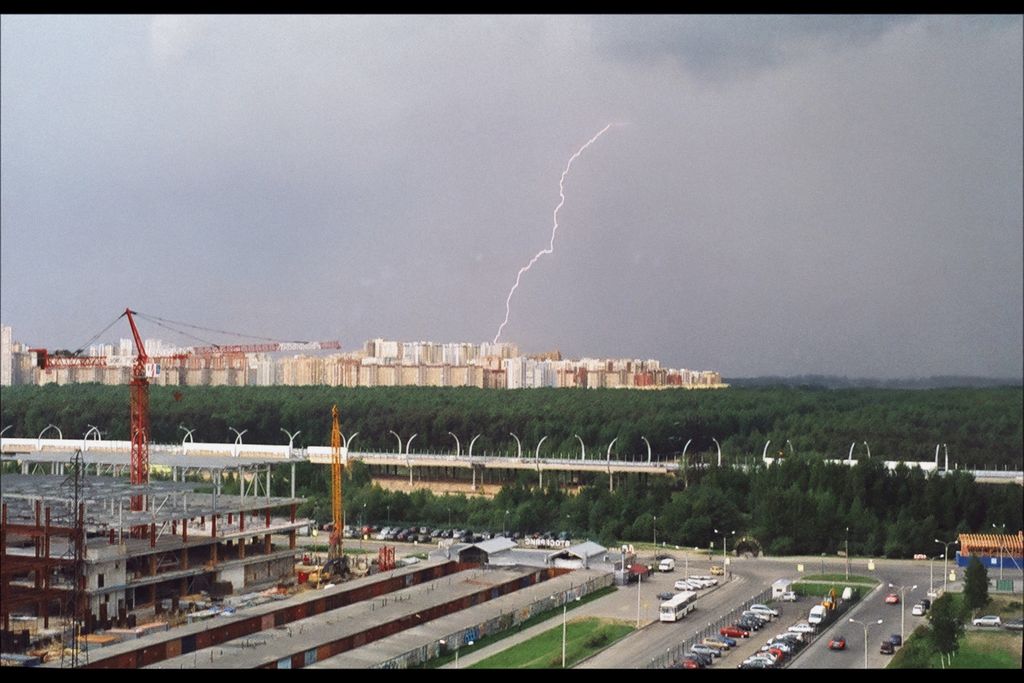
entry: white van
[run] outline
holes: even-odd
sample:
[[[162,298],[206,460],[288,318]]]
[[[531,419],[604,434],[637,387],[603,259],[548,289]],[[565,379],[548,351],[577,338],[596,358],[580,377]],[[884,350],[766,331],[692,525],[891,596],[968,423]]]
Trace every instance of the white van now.
[[[816,605],[811,608],[808,618],[808,623],[815,625],[820,624],[825,618],[827,614],[827,609],[822,605]]]
[[[674,559],[670,558],[665,558],[660,561],[659,566],[659,571],[664,572],[669,572],[673,571],[675,567],[675,563]]]

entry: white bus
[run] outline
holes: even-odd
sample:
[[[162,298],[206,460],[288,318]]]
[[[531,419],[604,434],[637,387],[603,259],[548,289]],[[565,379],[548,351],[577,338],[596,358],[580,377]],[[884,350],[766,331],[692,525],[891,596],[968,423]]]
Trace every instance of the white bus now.
[[[697,596],[696,592],[688,591],[677,594],[669,600],[662,603],[659,612],[659,619],[663,622],[673,622],[681,620],[685,615],[694,610]]]

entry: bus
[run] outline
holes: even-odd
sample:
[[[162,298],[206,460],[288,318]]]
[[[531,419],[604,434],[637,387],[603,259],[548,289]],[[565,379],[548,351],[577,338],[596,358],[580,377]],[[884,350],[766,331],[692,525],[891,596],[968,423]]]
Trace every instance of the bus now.
[[[684,616],[695,609],[695,604],[697,596],[697,592],[687,591],[678,594],[669,600],[662,603],[659,612],[659,619],[663,622],[673,622],[681,620]]]

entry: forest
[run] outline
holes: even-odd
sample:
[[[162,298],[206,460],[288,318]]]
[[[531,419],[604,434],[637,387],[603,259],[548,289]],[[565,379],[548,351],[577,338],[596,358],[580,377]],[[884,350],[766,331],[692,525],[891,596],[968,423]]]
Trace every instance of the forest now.
[[[578,494],[569,494],[554,477],[540,490],[532,473],[522,473],[493,497],[438,496],[428,491],[390,492],[373,483],[368,468],[357,462],[347,468],[345,504],[347,523],[455,526],[481,531],[567,532],[613,546],[620,541],[657,541],[683,546],[721,548],[721,529],[742,546],[775,555],[834,553],[846,546],[856,555],[907,557],[917,553],[938,555],[934,538],[953,539],[958,532],[989,530],[993,524],[1019,530],[1024,502],[1020,485],[980,485],[964,472],[938,477],[914,468],[885,469],[880,460],[931,460],[936,442],[948,444],[951,466],[1022,468],[1022,388],[906,390],[792,388],[732,388],[718,391],[500,390],[412,388],[342,389],[325,387],[152,387],[151,419],[154,442],[172,444],[193,428],[195,441],[231,442],[234,429],[246,429],[246,443],[288,443],[282,429],[300,430],[295,447],[329,444],[331,404],[342,410],[342,432],[359,440],[354,450],[393,450],[398,446],[391,428],[407,439],[418,433],[412,451],[454,452],[452,433],[458,434],[464,451],[471,436],[481,434],[475,453],[514,453],[513,431],[530,450],[545,435],[544,455],[579,453],[578,433],[589,449],[601,453],[617,437],[614,458],[646,458],[645,435],[656,459],[676,459],[691,438],[689,476],[620,476],[610,493],[605,475],[591,475]],[[73,385],[3,388],[0,421],[15,436],[35,435],[52,422],[69,438],[97,425],[107,439],[128,439],[128,387]],[[300,512],[322,522],[330,518],[329,468],[302,462],[297,469],[297,494],[308,499]],[[714,437],[721,443],[724,462],[743,460],[748,468],[716,467]],[[771,454],[786,456],[771,468],[759,462],[765,440],[771,439]],[[287,468],[280,468],[271,485],[277,496],[289,491]],[[826,463],[822,456],[845,459],[851,443],[856,443],[854,468]],[[238,485],[230,474],[225,481],[226,493]]]

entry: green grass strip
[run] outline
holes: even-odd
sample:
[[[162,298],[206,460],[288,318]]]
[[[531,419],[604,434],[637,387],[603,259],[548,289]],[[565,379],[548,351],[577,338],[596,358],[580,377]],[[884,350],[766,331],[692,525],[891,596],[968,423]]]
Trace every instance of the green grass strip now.
[[[562,626],[557,626],[473,665],[469,668],[534,669],[562,668]],[[595,618],[586,618],[567,623],[566,632],[566,667],[571,667],[576,663],[607,647],[620,638],[634,630],[633,626],[625,623]]]
[[[561,613],[560,606],[556,608],[537,614],[516,626],[498,633],[487,635],[475,641],[473,645],[463,645],[459,650],[461,658],[479,649],[489,646],[535,625],[543,622]],[[584,596],[578,601],[572,600],[566,604],[569,612],[592,601],[599,599],[618,590],[614,585],[610,585]],[[454,652],[432,659],[413,668],[432,669],[441,667],[453,661],[455,657]]]

